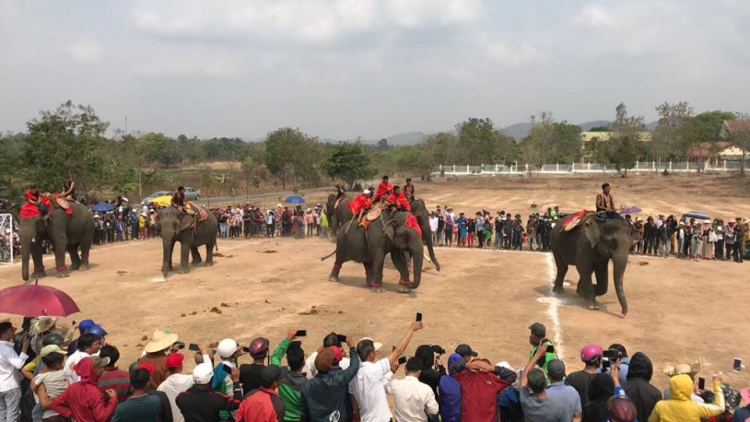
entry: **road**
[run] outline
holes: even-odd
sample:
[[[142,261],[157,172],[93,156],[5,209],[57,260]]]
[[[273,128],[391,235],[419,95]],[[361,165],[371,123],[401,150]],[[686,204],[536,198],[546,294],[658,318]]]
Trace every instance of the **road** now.
[[[215,197],[210,198],[210,202],[214,204],[219,203],[224,203],[243,204],[248,201],[251,204],[256,201],[272,198],[285,198],[289,196],[298,195],[290,191],[278,191],[276,192],[260,193],[247,196],[243,195],[230,197]],[[328,191],[333,192],[333,187],[321,187],[323,188],[307,189],[301,193],[323,192]],[[201,199],[196,202],[203,204],[208,204],[209,201],[201,194]]]

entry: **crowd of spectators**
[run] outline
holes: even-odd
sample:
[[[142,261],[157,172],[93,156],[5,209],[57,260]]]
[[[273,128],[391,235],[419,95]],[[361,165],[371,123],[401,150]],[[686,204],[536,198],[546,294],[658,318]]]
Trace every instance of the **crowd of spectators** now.
[[[639,254],[663,257],[673,256],[696,261],[703,259],[743,262],[750,250],[750,229],[748,220],[738,217],[731,219],[698,220],[691,218],[659,215],[655,218],[649,215],[644,223],[642,218],[626,214],[625,219],[636,230],[641,233],[643,240],[636,243],[630,251],[634,254]],[[524,221],[522,214],[503,211],[497,211],[495,215],[484,209],[468,216],[463,212],[456,214],[451,206],[438,207],[430,213],[430,224],[434,245],[494,249],[550,251],[550,232],[565,214],[561,213],[558,206],[548,208],[544,213],[530,213]]]
[[[85,320],[72,330],[57,327],[55,317],[25,318],[19,334],[11,322],[0,322],[0,422],[12,421],[143,422],[391,422],[473,422],[682,422],[721,421],[746,422],[750,416],[750,388],[737,391],[723,383],[720,372],[704,379],[699,363],[668,365],[663,371],[670,378],[666,389],[652,385],[653,364],[643,351],[629,355],[624,345],[614,344],[605,349],[596,344],[585,345],[580,352],[581,369],[571,370],[560,360],[543,324],[534,322],[529,328],[529,356],[504,356],[518,366],[503,361],[494,364],[467,344],[456,345],[451,354],[437,344],[421,344],[412,356],[403,356],[423,326],[422,321],[411,322],[402,338],[392,348],[371,338],[357,339],[337,333],[326,334],[320,342],[306,337],[307,331],[292,328],[275,348],[267,338],[257,337],[245,347],[229,337],[210,345],[183,343],[177,333],[157,329],[143,348],[141,358],[121,369],[119,348],[107,343],[107,332],[92,320]]]

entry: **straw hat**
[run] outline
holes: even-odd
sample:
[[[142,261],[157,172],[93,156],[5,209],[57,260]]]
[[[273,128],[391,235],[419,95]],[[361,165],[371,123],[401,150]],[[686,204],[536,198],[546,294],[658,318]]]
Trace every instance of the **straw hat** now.
[[[49,330],[56,325],[57,318],[53,317],[43,316],[34,319],[31,325],[29,330],[31,335],[37,335],[45,332]]]
[[[176,333],[172,333],[168,331],[157,330],[152,334],[151,338],[144,348],[145,353],[152,353],[167,349],[168,348],[177,341],[179,337]]]

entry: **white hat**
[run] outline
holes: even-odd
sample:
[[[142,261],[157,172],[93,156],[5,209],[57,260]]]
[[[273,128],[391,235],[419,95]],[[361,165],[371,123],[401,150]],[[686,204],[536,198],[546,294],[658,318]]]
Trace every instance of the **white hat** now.
[[[232,356],[236,352],[238,348],[237,342],[232,339],[225,339],[220,341],[217,348],[217,352],[221,358],[228,358]]]
[[[213,376],[213,368],[211,363],[201,363],[195,367],[192,373],[193,379],[195,384],[202,385],[208,384]]]
[[[371,193],[372,192],[368,189],[366,189],[362,192],[366,195],[367,195]]]
[[[499,362],[494,366],[512,370],[514,370],[513,369],[507,361],[500,361],[502,362]]]
[[[372,338],[368,337],[364,337],[360,339],[359,342],[366,340],[372,341],[375,351],[378,351],[383,345],[383,343],[379,342],[375,342]]]

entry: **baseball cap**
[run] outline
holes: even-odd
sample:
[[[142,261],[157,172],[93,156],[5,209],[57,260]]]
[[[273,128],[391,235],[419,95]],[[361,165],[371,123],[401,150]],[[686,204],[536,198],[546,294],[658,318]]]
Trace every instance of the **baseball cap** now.
[[[155,369],[154,365],[150,364],[140,364],[138,365],[137,365],[136,369],[145,369],[151,375],[154,373]]]
[[[110,360],[109,358],[103,358],[99,356],[91,356],[90,359],[91,359],[93,364],[96,369],[103,368],[107,366],[109,364]]]
[[[270,343],[268,339],[261,337],[253,339],[249,347],[250,351],[250,355],[254,357],[263,357],[267,354],[269,347]]]
[[[334,362],[340,362],[343,357],[343,356],[342,352],[340,348],[336,346],[333,346],[331,347],[334,353]]]
[[[460,344],[455,350],[455,352],[463,357],[469,356],[476,357],[478,356],[478,353],[472,350],[471,346],[467,344]]]
[[[208,384],[213,376],[213,366],[209,363],[201,363],[195,367],[192,373],[193,379],[195,384],[203,385]]]
[[[275,382],[283,378],[288,374],[288,370],[286,367],[282,367],[275,365],[269,365],[262,368],[261,374],[261,380],[264,386],[270,386]]]
[[[548,363],[547,368],[548,373],[551,378],[558,380],[560,380],[565,377],[565,373],[566,369],[563,361],[558,359],[553,359]]]
[[[85,333],[86,332],[90,329],[96,324],[93,320],[89,319],[85,319],[80,322],[78,326],[81,333]]]
[[[532,324],[529,328],[530,329],[532,334],[539,338],[543,338],[546,337],[546,327],[542,324],[537,322]]]
[[[184,360],[184,356],[180,353],[173,353],[168,356],[166,360],[166,364],[167,368],[172,369],[180,368],[182,365]]]
[[[63,351],[58,345],[54,344],[51,344],[46,346],[41,349],[39,354],[40,358],[43,358],[51,353],[58,353],[64,355],[62,356],[66,356],[67,352]]]

